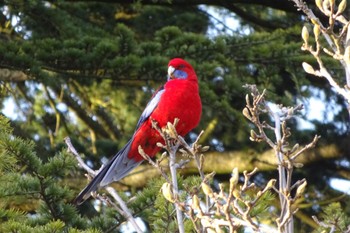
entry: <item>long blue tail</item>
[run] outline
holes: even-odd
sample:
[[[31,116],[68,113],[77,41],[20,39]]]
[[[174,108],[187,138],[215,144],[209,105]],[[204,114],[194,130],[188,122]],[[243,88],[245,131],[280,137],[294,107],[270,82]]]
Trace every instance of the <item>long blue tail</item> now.
[[[128,154],[131,145],[132,139],[103,167],[103,168],[93,179],[79,194],[74,200],[74,203],[78,205],[82,204],[85,201],[91,196],[91,192],[97,191],[101,187],[103,187],[113,182],[114,181],[118,181],[124,177],[132,170],[141,163],[128,158]]]

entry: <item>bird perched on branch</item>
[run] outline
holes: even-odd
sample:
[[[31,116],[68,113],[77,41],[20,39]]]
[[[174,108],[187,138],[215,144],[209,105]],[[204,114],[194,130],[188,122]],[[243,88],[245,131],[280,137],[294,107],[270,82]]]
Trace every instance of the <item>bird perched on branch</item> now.
[[[145,153],[153,158],[161,148],[156,145],[159,142],[164,143],[163,139],[157,130],[152,127],[152,120],[158,123],[158,127],[162,128],[166,126],[168,122],[174,122],[175,118],[179,119],[176,129],[179,135],[184,136],[197,126],[200,120],[202,108],[199,93],[198,80],[195,72],[192,66],[186,61],[179,58],[171,59],[168,65],[168,81],[154,94],[141,115],[132,138],[128,142],[99,172],[93,179],[80,193],[76,198],[74,202],[80,204],[90,197],[91,193],[98,189],[123,178],[144,160],[137,150],[140,145]]]

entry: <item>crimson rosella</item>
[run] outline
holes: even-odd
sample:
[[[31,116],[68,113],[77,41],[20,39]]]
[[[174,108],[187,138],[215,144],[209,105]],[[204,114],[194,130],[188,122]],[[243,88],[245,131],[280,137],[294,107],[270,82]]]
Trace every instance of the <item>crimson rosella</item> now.
[[[140,145],[145,153],[153,158],[160,149],[156,144],[159,142],[164,143],[164,141],[156,129],[152,128],[152,119],[157,122],[159,127],[164,127],[169,122],[174,122],[175,117],[179,119],[176,129],[179,135],[184,136],[197,126],[200,120],[202,110],[197,77],[195,72],[191,65],[183,59],[177,58],[170,60],[168,66],[168,81],[155,93],[143,112],[137,124],[135,132],[132,137],[128,142],[102,169],[93,179],[81,192],[75,199],[75,203],[81,204],[90,196],[92,192],[115,181],[118,181],[124,177],[144,160],[137,150]]]

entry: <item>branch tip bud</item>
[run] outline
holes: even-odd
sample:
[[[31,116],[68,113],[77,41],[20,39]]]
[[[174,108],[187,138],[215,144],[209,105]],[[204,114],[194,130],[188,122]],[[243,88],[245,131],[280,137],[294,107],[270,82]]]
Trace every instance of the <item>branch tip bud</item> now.
[[[193,195],[192,200],[192,208],[196,210],[200,209],[200,201],[197,195]]]
[[[311,65],[305,62],[303,62],[302,65],[305,72],[310,74],[314,74],[315,72],[315,71]]]
[[[340,15],[341,14],[345,11],[347,4],[347,0],[342,0],[338,6],[338,9],[336,15]]]
[[[176,202],[175,201],[174,196],[172,192],[171,185],[168,183],[164,183],[161,188],[162,193],[166,200],[167,200],[172,203]]]
[[[323,10],[322,3],[323,5],[323,0],[316,0],[315,2],[317,7],[322,11]]]
[[[174,126],[175,125],[169,122],[167,123],[167,127],[168,131],[167,132],[171,138],[175,138],[173,139],[177,138],[177,134],[176,130]]]
[[[205,152],[209,150],[210,148],[210,146],[204,146],[201,148],[201,152]]]
[[[307,185],[307,181],[305,179],[304,182],[299,185],[296,192],[296,197],[300,197],[305,191],[305,189]]]
[[[276,182],[276,179],[273,179],[269,180],[269,181],[266,186],[267,189],[270,189],[274,187]]]
[[[316,24],[315,23],[313,30],[316,40],[317,40],[320,34],[320,26]]]
[[[251,115],[250,112],[247,107],[245,107],[242,112],[245,117],[250,120],[251,119]]]
[[[305,44],[307,45],[308,44],[309,34],[308,30],[306,26],[303,26],[302,31],[302,39],[303,39]]]
[[[297,142],[293,147],[290,152],[293,153],[299,149],[299,145]]]
[[[210,186],[207,184],[203,182],[202,183],[202,189],[205,195],[210,196],[208,197],[212,197],[213,196],[213,192]]]
[[[348,64],[350,64],[350,45],[348,45],[345,49],[343,57],[345,62]]]
[[[239,179],[239,175],[238,168],[235,167],[232,171],[232,174],[230,180],[230,192],[234,192],[233,191],[235,188],[237,184]]]

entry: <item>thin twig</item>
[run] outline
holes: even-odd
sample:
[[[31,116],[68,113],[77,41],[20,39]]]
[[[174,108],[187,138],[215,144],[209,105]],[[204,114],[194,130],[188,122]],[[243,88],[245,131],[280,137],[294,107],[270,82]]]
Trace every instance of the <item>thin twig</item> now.
[[[80,166],[86,171],[93,176],[97,175],[96,174],[96,172],[89,167],[83,160],[72,144],[71,141],[72,140],[68,137],[65,137],[64,140],[68,148],[68,152],[70,152],[74,155],[78,162],[79,166]]]
[[[299,181],[292,185],[292,175],[294,167],[296,167],[295,159],[308,149],[314,147],[319,137],[316,135],[313,141],[298,151],[299,145],[297,144],[290,150],[286,150],[285,148],[288,144],[288,139],[291,134],[290,130],[287,126],[286,121],[292,118],[295,113],[303,109],[303,105],[298,105],[294,107],[288,107],[278,106],[280,110],[272,111],[264,100],[265,90],[260,94],[255,85],[248,85],[248,84],[243,87],[247,87],[251,93],[253,101],[250,100],[249,95],[246,96],[246,106],[243,111],[243,115],[253,123],[259,129],[259,135],[252,129],[250,139],[253,141],[259,142],[264,141],[274,149],[277,161],[278,161],[279,183],[278,190],[274,185],[275,180],[271,180],[267,185],[263,191],[257,194],[257,199],[248,203],[238,196],[234,203],[235,212],[242,213],[241,207],[237,205],[237,198],[247,206],[243,218],[249,222],[249,212],[251,208],[267,188],[272,189],[279,195],[281,209],[279,216],[276,220],[277,227],[279,232],[287,233],[291,233],[294,231],[293,222],[293,216],[297,209],[294,211],[292,208],[292,204],[302,195],[306,185],[307,184],[305,180]],[[265,122],[260,122],[260,114],[267,114],[271,116],[274,122],[274,127]],[[269,138],[265,132],[265,130],[272,130],[274,133],[274,140]],[[290,196],[292,188],[297,188],[297,193],[294,198]],[[247,183],[250,177],[244,172],[245,182],[243,186],[247,186]]]
[[[303,63],[303,66],[306,72],[317,76],[326,78],[328,82],[335,90],[339,94],[343,96],[348,103],[348,111],[350,115],[350,94],[347,87],[350,87],[350,61],[349,57],[350,51],[350,39],[349,22],[342,14],[345,9],[334,14],[334,4],[330,4],[330,10],[326,4],[330,2],[323,1],[324,4],[320,5],[316,4],[318,8],[323,14],[329,18],[329,25],[327,29],[303,0],[292,0],[296,5],[297,8],[302,11],[310,20],[314,26],[314,28],[318,28],[318,33],[313,32],[315,33],[316,51],[313,50],[312,46],[308,45],[308,32],[303,37],[304,43],[301,49],[307,51],[314,56],[320,68],[319,70],[314,70],[308,63],[306,67]],[[324,65],[321,58],[320,50],[321,46],[319,38],[320,31],[327,42],[332,51],[331,53],[326,47],[322,50],[334,59],[339,61],[345,72],[345,80],[346,84],[344,88],[338,84]],[[339,33],[334,31],[335,21],[338,21],[342,27]]]
[[[130,210],[129,210],[127,206],[123,200],[118,194],[115,190],[115,189],[109,186],[108,186],[105,188],[109,193],[116,201],[119,205],[123,211],[122,213],[125,218],[130,222],[138,233],[142,233],[142,231],[139,227],[136,221],[132,215]]]
[[[165,172],[164,170],[160,165],[160,163],[158,159],[155,163],[149,156],[149,155],[146,154],[141,146],[139,146],[138,149],[139,154],[154,167],[158,169],[161,174],[165,179],[168,183],[171,183],[171,181],[169,177]]]
[[[128,221],[132,224],[137,233],[142,233],[142,231],[133,217],[130,210],[128,208],[125,203],[122,199],[112,187],[108,186],[105,188],[117,202],[121,208],[123,210],[118,209],[120,214],[122,214],[126,219]],[[78,162],[79,166],[81,166],[84,170],[88,172],[88,174],[92,177],[94,177],[97,173],[88,166],[83,160],[72,144],[70,138],[67,136],[64,140],[68,148],[68,151],[72,153],[74,155]]]

